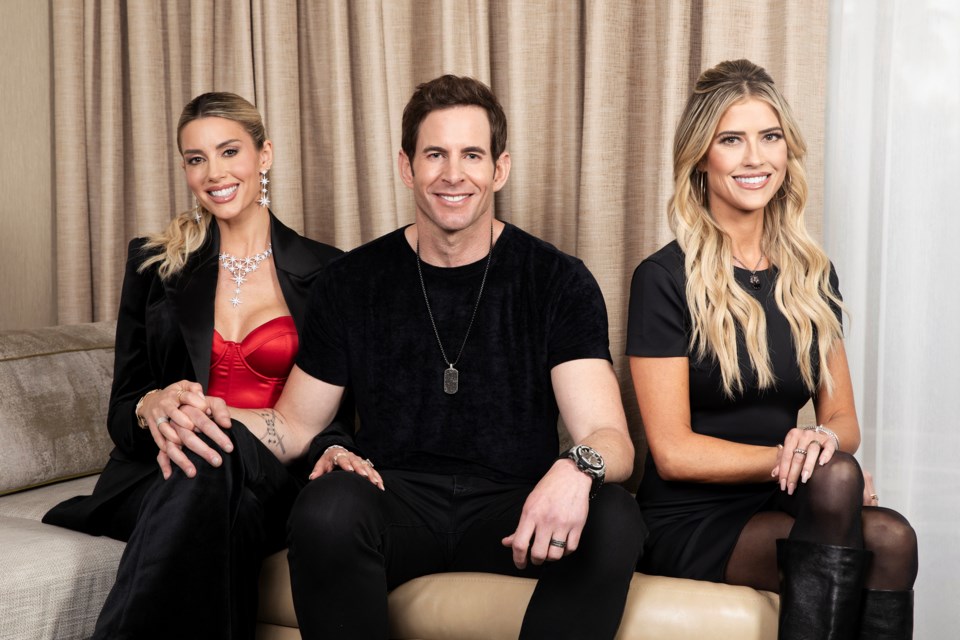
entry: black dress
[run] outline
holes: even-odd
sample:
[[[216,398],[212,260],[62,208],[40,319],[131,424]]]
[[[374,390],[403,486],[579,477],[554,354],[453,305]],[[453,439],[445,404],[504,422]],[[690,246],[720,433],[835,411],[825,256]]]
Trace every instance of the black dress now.
[[[698,363],[689,351],[691,324],[685,292],[684,255],[675,240],[642,262],[633,275],[629,307],[627,355],[645,357],[689,357],[689,397],[693,432],[749,445],[776,446],[797,423],[798,412],[811,397],[800,375],[789,325],[772,298],[777,274],[776,268],[755,272],[760,279],[759,290],[750,285],[751,271],[735,268],[735,279],[760,302],[766,315],[768,348],[776,382],[773,388],[760,391],[742,339],[738,339],[738,353],[744,390],[729,398],[723,393],[720,368],[712,358]],[[645,573],[722,582],[728,559],[744,526],[754,514],[767,508],[779,488],[775,482],[725,484],[666,481],[661,478],[649,452],[637,498],[650,533],[639,569]],[[839,296],[836,276],[831,268],[831,285]],[[815,366],[819,358],[814,350],[813,359]]]

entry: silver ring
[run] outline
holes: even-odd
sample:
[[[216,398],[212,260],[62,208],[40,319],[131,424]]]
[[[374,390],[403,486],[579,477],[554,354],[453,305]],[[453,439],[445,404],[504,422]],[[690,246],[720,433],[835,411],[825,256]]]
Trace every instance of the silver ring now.
[[[794,449],[794,453],[797,454],[806,455],[807,451],[804,449],[797,447],[799,448]]]
[[[332,460],[332,464],[336,467],[338,459],[340,456],[346,455],[344,451],[340,451],[333,456]]]
[[[809,447],[810,445],[815,444],[821,449],[823,449],[823,444],[819,441],[820,440],[814,439],[809,442],[807,446]]]
[[[162,416],[156,419],[156,425],[158,428],[161,424],[165,423],[169,423],[170,419],[168,416]]]
[[[566,542],[564,541],[559,540],[555,539],[551,539],[549,543],[551,547],[552,546],[562,549],[566,547]]]
[[[367,459],[362,460],[363,464],[370,467],[370,468],[374,468],[375,466],[373,462],[367,458]]]

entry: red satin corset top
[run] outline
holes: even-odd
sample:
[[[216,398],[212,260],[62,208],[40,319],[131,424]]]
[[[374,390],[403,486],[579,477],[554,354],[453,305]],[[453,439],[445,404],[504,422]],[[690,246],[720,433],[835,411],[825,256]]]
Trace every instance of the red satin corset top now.
[[[240,408],[272,407],[279,397],[295,360],[299,344],[298,336],[292,316],[279,316],[255,328],[240,342],[225,341],[216,329],[213,336],[208,394],[223,398],[228,405]]]

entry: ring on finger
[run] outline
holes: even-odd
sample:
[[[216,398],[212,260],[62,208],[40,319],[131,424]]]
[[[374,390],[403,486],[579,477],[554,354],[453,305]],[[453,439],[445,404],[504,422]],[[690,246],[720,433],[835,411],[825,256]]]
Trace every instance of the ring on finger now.
[[[333,465],[336,467],[338,459],[346,453],[342,451],[337,453],[333,456],[332,461]]]
[[[181,396],[184,392],[185,391],[182,387],[178,387],[178,389],[176,395],[176,402],[179,406],[181,403]]]
[[[808,443],[807,447],[809,447],[814,444],[816,444],[822,451],[823,447],[823,443],[817,439],[813,439]]]
[[[156,419],[156,423],[157,427],[164,423],[169,423],[170,419],[168,416],[160,416],[160,417]]]
[[[794,453],[796,454],[800,454],[805,456],[807,454],[807,450],[799,447],[794,449]]]
[[[374,463],[369,459],[367,458],[362,460],[363,464],[370,467],[370,468],[374,468],[375,467]]]
[[[562,549],[566,548],[566,541],[551,538],[550,543],[549,541],[550,546],[556,547]]]

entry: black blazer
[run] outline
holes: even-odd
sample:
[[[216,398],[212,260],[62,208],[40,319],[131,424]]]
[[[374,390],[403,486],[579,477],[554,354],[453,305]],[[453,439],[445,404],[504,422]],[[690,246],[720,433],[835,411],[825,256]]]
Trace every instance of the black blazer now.
[[[44,522],[97,534],[102,533],[105,521],[120,504],[110,504],[150,475],[158,473],[157,449],[149,431],[138,426],[134,412],[137,401],[151,389],[162,388],[183,379],[195,380],[207,389],[214,325],[214,294],[218,278],[220,237],[219,228],[214,221],[203,246],[191,256],[180,273],[164,282],[160,280],[155,266],[139,274],[137,270],[149,253],[144,250],[145,238],[134,238],[129,245],[116,330],[114,377],[108,413],[108,429],[115,446],[92,495],[70,499],[55,507],[44,516]],[[313,282],[329,261],[342,253],[337,249],[301,236],[284,225],[271,213],[270,218],[273,258],[281,290],[299,333],[302,329],[309,290]]]

